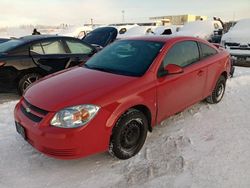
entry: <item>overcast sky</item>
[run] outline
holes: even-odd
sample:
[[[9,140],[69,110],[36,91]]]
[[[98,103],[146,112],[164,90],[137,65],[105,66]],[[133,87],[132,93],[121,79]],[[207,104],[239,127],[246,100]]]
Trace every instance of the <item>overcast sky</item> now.
[[[29,24],[58,25],[62,23],[73,24],[80,24],[89,23],[92,17],[95,23],[113,23],[122,22],[122,10],[125,10],[125,22],[140,22],[149,21],[148,18],[154,16],[174,15],[181,14],[188,14],[203,15],[211,17],[218,16],[227,21],[235,19],[236,20],[243,18],[250,18],[250,0],[0,0],[1,15],[0,16],[0,27]]]

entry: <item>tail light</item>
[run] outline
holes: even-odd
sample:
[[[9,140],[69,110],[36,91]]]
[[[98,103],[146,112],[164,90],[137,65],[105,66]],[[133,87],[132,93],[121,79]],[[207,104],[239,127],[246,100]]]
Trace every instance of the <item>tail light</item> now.
[[[0,60],[0,67],[5,65],[5,62],[1,62]]]

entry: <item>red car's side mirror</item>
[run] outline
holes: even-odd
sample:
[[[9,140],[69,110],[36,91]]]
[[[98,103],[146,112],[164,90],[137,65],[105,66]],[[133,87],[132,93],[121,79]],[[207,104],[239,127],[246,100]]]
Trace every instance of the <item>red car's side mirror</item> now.
[[[164,69],[167,73],[168,74],[178,74],[183,73],[183,68],[177,65],[173,64],[169,64],[165,66]]]

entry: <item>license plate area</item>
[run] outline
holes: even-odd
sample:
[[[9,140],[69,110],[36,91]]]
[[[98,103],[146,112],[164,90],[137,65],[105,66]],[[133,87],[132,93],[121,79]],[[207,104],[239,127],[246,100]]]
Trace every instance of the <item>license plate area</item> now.
[[[16,122],[15,126],[16,124],[16,130],[26,141],[26,135],[25,128],[23,126]]]

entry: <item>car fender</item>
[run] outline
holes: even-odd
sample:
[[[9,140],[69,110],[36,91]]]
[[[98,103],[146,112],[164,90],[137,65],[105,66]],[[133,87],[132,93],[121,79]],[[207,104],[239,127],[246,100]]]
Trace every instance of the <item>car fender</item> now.
[[[149,99],[147,102],[143,97],[139,96],[135,96],[127,101],[119,104],[112,113],[108,119],[106,123],[106,127],[111,128],[113,128],[114,127],[116,123],[122,115],[123,114],[129,109],[139,105],[145,106],[150,111],[151,115],[151,120],[150,124],[153,125],[154,125],[156,118],[156,103],[151,101],[150,103]]]
[[[222,63],[219,64],[220,68],[217,69],[217,73],[216,76],[215,76],[210,89],[210,94],[212,93],[215,87],[218,80],[222,74],[226,72],[226,79],[228,78],[230,71],[230,59],[229,57]]]

